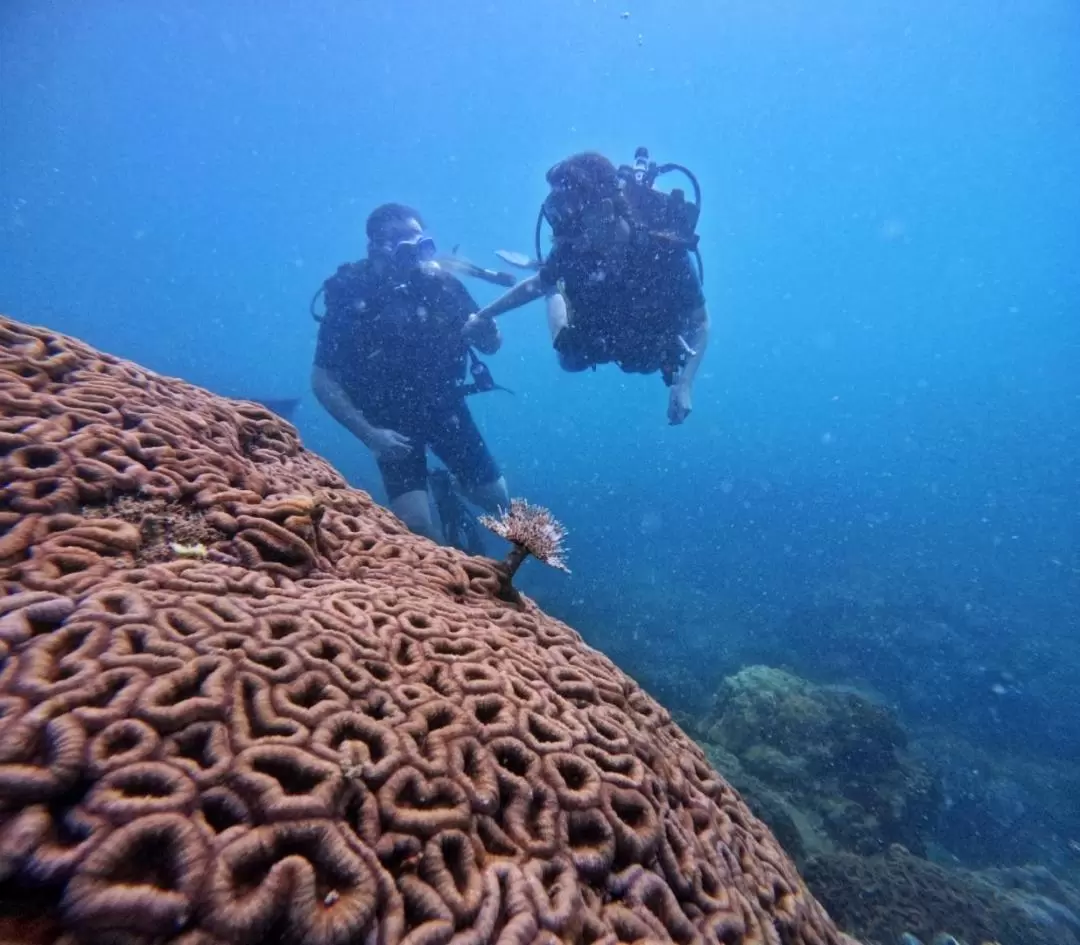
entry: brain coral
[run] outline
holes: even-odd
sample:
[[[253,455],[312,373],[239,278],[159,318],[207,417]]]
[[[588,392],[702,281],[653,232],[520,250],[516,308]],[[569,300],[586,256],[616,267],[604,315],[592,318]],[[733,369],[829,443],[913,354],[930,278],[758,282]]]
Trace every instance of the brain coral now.
[[[256,405],[230,402],[96,351],[72,339],[0,318],[0,810],[0,940],[81,943],[460,945],[555,943],[844,943],[770,834],[659,706],[615,666],[530,602],[504,603],[495,564],[422,541],[300,445],[294,429]]]

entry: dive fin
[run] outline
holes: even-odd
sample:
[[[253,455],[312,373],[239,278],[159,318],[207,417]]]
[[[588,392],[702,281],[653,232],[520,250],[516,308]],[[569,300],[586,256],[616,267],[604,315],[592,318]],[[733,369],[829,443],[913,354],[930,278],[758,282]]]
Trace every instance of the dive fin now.
[[[438,257],[437,261],[439,265],[451,271],[467,276],[480,279],[487,282],[506,287],[513,287],[517,282],[517,278],[511,274],[482,267],[455,255]]]
[[[523,253],[514,251],[509,251],[500,249],[495,251],[495,255],[508,264],[517,268],[530,271],[537,271],[540,267],[540,263]]]

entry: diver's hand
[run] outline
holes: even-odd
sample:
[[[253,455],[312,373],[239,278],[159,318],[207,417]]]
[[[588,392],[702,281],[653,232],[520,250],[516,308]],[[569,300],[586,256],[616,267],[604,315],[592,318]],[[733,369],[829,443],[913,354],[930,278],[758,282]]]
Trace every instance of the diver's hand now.
[[[377,460],[388,461],[403,459],[412,449],[411,441],[403,435],[392,429],[382,428],[375,430],[370,437],[367,444]]]
[[[678,425],[684,422],[692,411],[692,395],[691,388],[685,384],[675,383],[670,390],[668,410],[668,417],[670,425]]]
[[[494,328],[494,319],[490,316],[486,315],[481,312],[470,314],[462,329],[462,333],[467,340],[471,340],[480,337],[491,334]]]

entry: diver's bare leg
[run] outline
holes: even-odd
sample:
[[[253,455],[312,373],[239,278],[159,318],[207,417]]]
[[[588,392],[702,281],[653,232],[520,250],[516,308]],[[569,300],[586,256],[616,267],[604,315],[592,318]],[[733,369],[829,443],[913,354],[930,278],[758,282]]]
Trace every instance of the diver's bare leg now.
[[[467,500],[490,514],[494,515],[509,507],[509,497],[507,484],[505,478],[501,476],[493,482],[476,486],[471,488],[465,492]]]
[[[402,494],[390,502],[391,511],[402,520],[411,531],[437,542],[441,540],[436,531],[431,513],[428,494],[427,490],[415,490]]]
[[[547,315],[549,331],[553,342],[563,328],[567,327],[569,320],[568,312],[565,299],[562,294],[557,292],[547,297]]]

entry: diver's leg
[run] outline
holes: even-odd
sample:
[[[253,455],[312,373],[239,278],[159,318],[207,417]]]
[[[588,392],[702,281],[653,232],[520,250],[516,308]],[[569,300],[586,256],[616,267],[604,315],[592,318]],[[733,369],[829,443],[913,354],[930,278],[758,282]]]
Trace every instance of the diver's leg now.
[[[546,298],[548,327],[553,344],[562,330],[569,326],[569,315],[565,298],[561,293],[555,292]]]
[[[547,309],[548,325],[553,347],[556,352],[558,363],[564,371],[575,373],[583,371],[593,366],[594,362],[583,348],[584,342],[580,329],[570,325],[569,310],[564,296],[559,292],[547,297]]]
[[[505,477],[501,475],[493,481],[466,488],[464,490],[469,501],[490,514],[496,514],[509,507],[509,495],[507,483]]]
[[[584,349],[584,341],[579,330],[572,327],[567,327],[554,339],[553,346],[556,352],[559,365],[565,372],[578,373],[584,371],[593,366],[594,362]]]
[[[423,437],[412,435],[413,447],[405,457],[395,460],[379,461],[378,464],[389,500],[390,509],[412,532],[439,542],[431,513],[428,490],[426,452]]]
[[[496,514],[510,505],[507,485],[478,428],[465,401],[463,397],[447,411],[439,427],[439,434],[433,438],[431,445],[433,451],[442,460],[453,475],[465,497],[471,502],[488,512]]]
[[[431,513],[427,489],[421,490],[412,490],[397,497],[390,502],[391,511],[401,519],[411,531],[437,542],[441,542],[441,537],[437,534]]]

